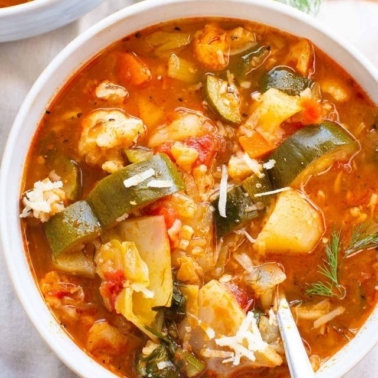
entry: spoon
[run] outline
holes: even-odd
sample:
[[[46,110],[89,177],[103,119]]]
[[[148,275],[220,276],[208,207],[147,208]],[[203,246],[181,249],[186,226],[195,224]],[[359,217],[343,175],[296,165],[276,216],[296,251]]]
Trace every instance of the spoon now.
[[[278,299],[278,303],[277,318],[281,336],[283,341],[285,353],[291,376],[291,378],[315,378],[315,374],[309,360],[295,321],[293,317],[288,303],[284,295],[281,293]]]

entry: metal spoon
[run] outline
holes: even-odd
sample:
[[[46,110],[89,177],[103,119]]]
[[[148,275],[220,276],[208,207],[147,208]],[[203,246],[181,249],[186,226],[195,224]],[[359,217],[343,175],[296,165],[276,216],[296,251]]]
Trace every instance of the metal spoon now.
[[[288,303],[284,295],[281,293],[278,298],[278,303],[277,318],[281,336],[284,344],[285,353],[291,376],[291,378],[314,378],[315,374],[309,360],[295,321],[293,317]]]

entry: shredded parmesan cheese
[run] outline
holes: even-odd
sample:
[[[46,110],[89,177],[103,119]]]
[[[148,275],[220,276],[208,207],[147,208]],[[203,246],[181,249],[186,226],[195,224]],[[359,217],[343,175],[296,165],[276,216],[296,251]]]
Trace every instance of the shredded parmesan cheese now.
[[[234,353],[230,351],[226,351],[210,349],[206,349],[202,351],[201,350],[201,355],[208,358],[229,358],[234,356]]]
[[[157,366],[159,370],[162,370],[168,367],[174,366],[172,365],[174,364],[170,361],[161,361],[157,363]]]
[[[275,165],[276,161],[274,159],[270,159],[269,161],[263,164],[263,166],[264,168],[270,170],[268,169],[272,169]]]
[[[116,219],[116,222],[121,222],[129,217],[129,214],[126,213]]]
[[[147,185],[148,187],[159,188],[168,188],[173,186],[173,184],[171,180],[150,180]]]
[[[139,184],[151,177],[155,175],[155,170],[151,168],[147,170],[131,177],[130,177],[123,182],[125,187],[127,188],[138,185]]]
[[[261,193],[258,193],[254,194],[254,197],[259,197],[268,195],[275,194],[286,191],[290,190],[290,187],[283,187],[285,188],[276,189],[278,190],[269,191]]]
[[[244,152],[243,157],[245,161],[248,166],[252,171],[254,173],[260,178],[264,177],[264,175],[262,172],[262,166],[257,160],[253,159],[252,160],[246,152],[245,154]]]
[[[231,362],[235,366],[239,365],[242,357],[244,357],[252,361],[256,361],[255,351],[263,352],[269,345],[264,341],[258,328],[256,319],[254,316],[253,312],[248,312],[235,336],[227,337],[222,337],[215,339],[215,343],[219,346],[228,347],[234,351],[232,356],[222,361],[223,363],[227,363]]]
[[[58,181],[54,182],[47,178],[43,180],[35,182],[33,189],[26,192],[22,200],[25,207],[20,215],[21,218],[32,216],[45,222],[53,215],[61,211],[65,208],[64,202],[66,198],[65,192],[63,190],[63,181]]]
[[[222,174],[220,184],[219,200],[218,205],[218,210],[220,215],[225,218],[227,217],[226,213],[227,193],[227,184],[228,176],[227,167],[224,165],[222,165]]]

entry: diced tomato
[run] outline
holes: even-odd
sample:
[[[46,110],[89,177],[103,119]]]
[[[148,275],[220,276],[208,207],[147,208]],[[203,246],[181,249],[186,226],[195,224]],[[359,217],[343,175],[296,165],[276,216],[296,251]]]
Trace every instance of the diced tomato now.
[[[198,151],[199,155],[194,165],[198,166],[203,164],[209,167],[217,151],[218,145],[218,141],[214,137],[209,135],[205,135],[205,136],[197,138],[189,138],[184,141],[184,144],[189,147],[195,148]]]
[[[111,309],[114,309],[117,297],[122,290],[125,279],[124,270],[116,270],[114,271],[104,273],[105,279],[102,283],[100,287],[100,293],[102,297],[106,299],[111,307]]]
[[[271,151],[276,147],[267,141],[259,132],[255,130],[249,137],[245,135],[240,137],[239,141],[245,152],[248,154],[250,158],[254,159],[259,158],[265,155]]]
[[[181,141],[185,146],[193,148],[197,150],[199,155],[197,159],[193,165],[195,167],[203,164],[209,167],[214,157],[217,152],[219,145],[218,141],[215,137],[208,135],[204,136],[195,138],[191,137]],[[176,142],[173,141],[168,141],[156,148],[158,153],[164,153],[170,157],[173,161],[175,160],[171,152],[172,145]]]
[[[166,142],[157,147],[156,150],[157,153],[162,153],[166,154],[173,162],[175,160],[171,152],[172,145],[175,143],[173,141],[169,141],[167,142]]]
[[[240,306],[243,310],[244,312],[248,312],[253,306],[254,302],[254,299],[248,296],[248,293],[233,282],[227,282],[225,285],[235,297]]]
[[[165,222],[167,230],[171,228],[174,222],[178,217],[178,215],[177,211],[173,208],[169,206],[164,206],[164,203],[162,206],[154,208],[151,212],[150,214],[153,215],[163,215],[164,217]]]
[[[301,119],[301,123],[304,125],[309,125],[319,123],[322,119],[322,110],[321,106],[319,102],[313,99],[303,99],[301,103],[304,109],[302,112]]]
[[[124,85],[131,84],[138,86],[142,86],[151,81],[152,77],[151,73],[147,65],[135,54],[131,52],[124,52],[118,56],[118,73],[120,82]]]

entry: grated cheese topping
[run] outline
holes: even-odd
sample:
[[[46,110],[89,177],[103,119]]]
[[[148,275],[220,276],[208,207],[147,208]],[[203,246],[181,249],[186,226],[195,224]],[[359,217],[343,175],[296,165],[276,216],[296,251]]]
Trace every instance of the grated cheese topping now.
[[[218,210],[220,215],[225,218],[227,217],[226,213],[227,195],[227,189],[228,173],[226,165],[222,165],[222,169],[221,173],[222,173],[220,184],[219,200],[218,205]]]
[[[170,361],[161,361],[157,363],[157,366],[159,370],[162,370],[168,367],[170,367],[174,366],[172,362]]]
[[[43,180],[35,182],[33,188],[25,193],[22,202],[25,206],[20,216],[22,218],[33,216],[43,222],[45,222],[54,214],[63,210],[64,208],[64,202],[66,198],[65,193],[62,189],[63,187],[63,181],[52,182],[49,177]]]
[[[152,168],[151,168],[147,170],[131,177],[123,181],[124,186],[127,188],[138,185],[139,184],[151,177],[155,175],[155,170]]]
[[[270,170],[268,169],[272,169],[275,166],[276,162],[274,159],[270,159],[269,161],[263,164],[263,166],[264,168]]]
[[[256,319],[254,316],[253,312],[248,312],[235,336],[228,337],[226,336],[215,339],[216,345],[227,347],[233,350],[232,355],[221,362],[226,363],[231,363],[235,366],[240,365],[240,360],[244,357],[254,362],[256,360],[255,351],[264,352],[268,346],[268,345],[262,338],[261,334],[258,328]]]
[[[268,195],[275,194],[286,191],[291,190],[291,188],[289,187],[283,187],[285,188],[281,188],[276,190],[270,191],[259,193],[254,194],[254,197],[259,197]]]
[[[168,188],[173,186],[173,182],[170,180],[150,180],[147,185],[148,187],[157,188]]]
[[[243,156],[244,160],[248,166],[252,171],[254,173],[260,178],[264,177],[264,173],[262,173],[262,166],[257,160],[253,159],[251,159],[247,153],[244,153]]]

